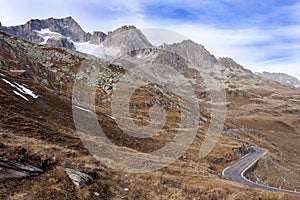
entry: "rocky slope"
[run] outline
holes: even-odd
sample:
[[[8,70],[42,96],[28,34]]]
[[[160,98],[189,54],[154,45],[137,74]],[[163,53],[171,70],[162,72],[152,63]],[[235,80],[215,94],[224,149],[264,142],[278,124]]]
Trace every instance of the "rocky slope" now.
[[[10,171],[15,164],[21,167],[20,172],[25,173],[21,166],[30,166],[43,170],[18,179],[14,177],[9,179],[2,178],[0,169],[0,194],[2,199],[60,199],[64,198],[71,199],[260,199],[297,199],[290,195],[265,192],[246,187],[224,179],[221,174],[222,170],[244,154],[242,149],[250,144],[268,149],[269,153],[249,177],[261,183],[283,188],[299,190],[299,155],[298,148],[300,127],[299,114],[300,91],[269,81],[254,74],[228,58],[217,59],[200,45],[190,41],[157,47],[153,47],[135,27],[123,27],[109,34],[106,48],[118,48],[118,42],[126,47],[121,49],[119,58],[111,62],[89,55],[70,50],[35,44],[0,31],[0,104],[1,108],[0,129],[1,143],[0,168]],[[127,120],[123,113],[113,113],[112,105],[114,101],[112,94],[118,91],[120,81],[130,88],[132,81],[145,81],[151,77],[142,77],[130,70],[144,62],[169,66],[172,70],[163,67],[156,72],[162,80],[170,80],[178,83],[177,77],[184,77],[191,85],[199,105],[199,122],[195,139],[184,155],[170,165],[152,173],[127,173],[111,169],[93,157],[82,143],[77,134],[72,113],[72,94],[75,79],[83,85],[82,94],[91,94],[95,88],[95,111],[102,129],[113,144],[132,152],[151,152],[161,148],[173,140],[181,125],[180,121],[186,111],[192,115],[191,122],[195,115],[195,110],[188,111],[191,95],[176,96],[163,81],[147,84],[135,89],[130,99],[129,109],[133,124],[124,123],[135,135],[146,130],[143,126],[151,123],[151,118],[159,114],[160,110],[150,109],[157,104],[166,110],[166,122],[158,133],[148,138],[137,138],[127,134],[116,123],[118,117]],[[223,81],[226,98],[227,115],[222,133],[212,152],[203,159],[199,158],[199,148],[204,140],[211,118],[211,101],[217,90],[207,90],[204,76]],[[92,108],[88,103],[87,95],[81,95],[82,99],[73,111],[81,111],[86,120]],[[83,185],[75,180],[77,174],[87,181]],[[177,88],[185,90],[186,82]],[[181,126],[187,135],[191,130]],[[142,126],[135,130],[130,129],[137,125]],[[13,165],[7,165],[8,160]],[[288,170],[276,170],[280,168]]]
[[[261,73],[256,73],[256,74],[268,79],[278,82],[284,85],[292,86],[293,87],[300,88],[300,81],[296,78],[287,74],[281,73],[274,73],[265,72]]]

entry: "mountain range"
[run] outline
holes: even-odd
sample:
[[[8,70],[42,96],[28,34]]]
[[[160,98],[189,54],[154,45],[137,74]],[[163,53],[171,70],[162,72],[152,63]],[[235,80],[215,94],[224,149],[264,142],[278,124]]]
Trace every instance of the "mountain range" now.
[[[136,40],[130,40],[132,41],[136,41],[136,44],[143,44],[148,47],[152,45],[143,34],[142,32],[141,32],[133,26],[124,26],[119,28],[114,31],[107,32],[107,34],[101,31],[94,31],[93,33],[85,32],[75,20],[71,17],[64,17],[66,18],[59,19],[51,18],[43,20],[36,19],[28,21],[26,24],[17,26],[7,27],[0,25],[0,30],[5,32],[22,38],[34,43],[39,44],[46,44],[58,47],[68,48],[68,49],[80,51],[84,53],[93,53],[98,46],[103,43],[107,47],[120,47],[119,41],[114,39],[115,44],[111,42],[113,37],[121,32],[131,29],[134,35],[128,37],[132,37]],[[256,73],[262,76],[271,80],[277,81],[285,85],[299,88],[299,80],[289,75],[281,73],[271,73],[266,72],[262,73]],[[103,52],[99,54],[99,50],[97,50],[98,54],[95,56],[99,56],[103,55]],[[124,38],[120,38],[120,40],[124,41]],[[137,38],[141,38],[138,41]],[[204,49],[203,52],[207,50]]]

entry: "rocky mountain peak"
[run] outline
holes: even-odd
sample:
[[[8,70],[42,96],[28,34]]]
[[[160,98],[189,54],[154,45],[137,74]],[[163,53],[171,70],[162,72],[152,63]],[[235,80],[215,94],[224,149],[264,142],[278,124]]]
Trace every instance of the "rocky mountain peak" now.
[[[77,42],[84,42],[90,39],[91,35],[92,34],[86,33],[85,33],[78,23],[71,17],[68,17],[60,19],[51,18],[43,20],[32,20],[26,23],[25,28],[27,25],[28,29],[27,30],[32,32],[33,31],[39,31],[47,29],[49,29],[49,31],[58,33],[62,35],[63,36],[70,37],[71,40]]]
[[[170,45],[166,44],[163,45],[162,48],[168,51],[171,51],[175,53],[188,60],[189,62],[195,66],[200,66],[203,68],[209,68],[216,64],[217,63],[217,59],[208,51],[201,45],[194,42],[190,40],[185,40],[179,43],[175,43]]]
[[[4,26],[0,26],[0,30],[5,32],[22,38],[34,43],[41,44],[49,44],[54,46],[63,47],[71,49],[74,49],[74,45],[73,42],[86,42],[90,41],[90,43],[95,44],[99,44],[105,40],[106,34],[99,32],[94,32],[94,34],[88,33],[84,31],[81,27],[71,16],[59,19],[55,18],[50,18],[41,20],[39,19],[33,19],[29,21],[23,25],[8,27]]]
[[[109,35],[113,34],[117,34],[121,33],[125,31],[136,30],[138,30],[135,26],[131,25],[125,25],[123,26],[122,26],[118,28],[113,31],[109,31],[108,34]]]
[[[151,47],[153,46],[142,32],[134,26],[123,26],[111,32],[108,32],[106,39],[103,44],[107,47],[117,48],[121,47],[123,51],[128,51],[146,48]]]

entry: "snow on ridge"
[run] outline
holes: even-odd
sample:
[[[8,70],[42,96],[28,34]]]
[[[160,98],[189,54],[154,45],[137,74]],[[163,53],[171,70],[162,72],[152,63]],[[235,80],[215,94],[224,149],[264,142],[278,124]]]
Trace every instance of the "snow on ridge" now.
[[[49,31],[51,30],[48,28],[44,29],[39,30],[41,31],[35,30],[34,31],[38,33],[38,35],[42,37],[43,38],[43,42],[39,43],[42,44],[46,44],[48,40],[55,37],[59,37],[62,36],[60,33],[56,32]]]
[[[48,34],[51,35],[62,35],[60,33],[56,32],[49,31],[51,30],[48,28],[44,29],[39,30],[41,31],[35,30],[33,30],[39,34],[44,35]]]
[[[48,40],[52,38],[51,36],[44,36],[43,39],[44,41],[39,44],[43,44],[41,45],[46,44]]]
[[[13,90],[13,91],[16,95],[20,96],[24,99],[28,101],[28,99],[21,94],[29,95],[33,98],[35,99],[39,97],[39,96],[33,93],[33,91],[27,88],[23,85],[16,83],[17,82],[12,83],[6,79],[2,78],[3,81],[12,87],[17,89],[18,91],[18,92]]]
[[[88,41],[89,42],[77,42],[70,40],[74,45],[75,49],[80,52],[88,54],[93,55],[99,58],[108,58],[113,57],[117,55],[121,52],[120,49],[111,47],[106,47],[102,44],[98,45],[94,44],[92,44]],[[39,36],[43,38],[43,40],[40,44],[42,45],[47,43],[48,40],[57,37],[63,37],[63,35],[59,34],[61,33],[50,31],[51,30],[49,28],[38,30],[34,30]]]

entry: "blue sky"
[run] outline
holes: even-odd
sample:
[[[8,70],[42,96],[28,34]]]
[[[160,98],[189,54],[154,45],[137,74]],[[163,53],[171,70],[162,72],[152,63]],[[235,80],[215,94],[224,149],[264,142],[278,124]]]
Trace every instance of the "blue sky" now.
[[[6,1],[0,0],[0,20],[3,25],[13,25],[22,24],[33,18],[40,18],[73,16],[86,31],[100,30],[106,32],[114,29],[122,25],[129,24],[135,25],[139,28],[163,28],[172,30],[180,33],[197,42],[202,44],[213,54],[218,57],[224,56],[233,58],[238,62],[253,71],[260,71],[281,72],[290,74],[300,78],[300,0],[290,0],[286,1],[278,0],[254,0],[250,1],[240,0],[187,0],[183,1],[169,0],[113,0],[109,1],[95,0],[54,0],[50,1],[34,0],[20,1],[14,0]]]

